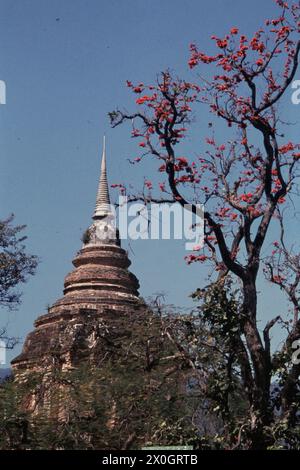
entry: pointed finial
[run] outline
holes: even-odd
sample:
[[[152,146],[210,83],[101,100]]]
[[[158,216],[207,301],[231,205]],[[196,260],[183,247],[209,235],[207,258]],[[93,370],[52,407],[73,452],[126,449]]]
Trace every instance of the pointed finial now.
[[[106,149],[105,134],[103,140],[103,148],[101,166],[101,170],[97,194],[96,205],[93,217],[95,219],[104,217],[111,214],[109,190],[108,185],[106,167]]]
[[[106,171],[106,138],[104,133],[103,138],[103,147],[102,156],[101,169],[102,171],[102,166],[104,165]]]

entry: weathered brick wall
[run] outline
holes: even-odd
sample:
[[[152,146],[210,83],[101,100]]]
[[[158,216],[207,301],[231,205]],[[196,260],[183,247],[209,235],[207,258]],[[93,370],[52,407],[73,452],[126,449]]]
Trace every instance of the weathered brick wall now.
[[[97,247],[85,247],[78,253],[73,262],[75,269],[65,277],[64,296],[53,304],[49,309],[47,314],[41,315],[35,322],[35,328],[27,337],[21,354],[11,362],[16,375],[28,371],[45,371],[56,363],[59,368],[75,366],[82,359],[95,353],[93,349],[100,347],[101,337],[99,333],[105,322],[111,327],[119,329],[120,322],[131,321],[134,316],[144,315],[148,309],[138,296],[139,284],[137,278],[127,269],[130,264],[126,251],[116,245],[101,245]],[[98,331],[97,341],[91,341],[91,335]]]

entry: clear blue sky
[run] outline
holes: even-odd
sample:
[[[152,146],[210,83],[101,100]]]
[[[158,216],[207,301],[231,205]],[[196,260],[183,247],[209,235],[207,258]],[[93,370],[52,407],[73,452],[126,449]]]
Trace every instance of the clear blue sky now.
[[[222,35],[232,26],[238,26],[247,33],[256,30],[267,18],[276,14],[273,0],[184,0],[1,0],[0,37],[0,79],[5,80],[7,87],[7,104],[0,107],[0,120],[1,182],[0,186],[1,218],[15,212],[17,223],[27,223],[28,249],[41,258],[37,274],[24,287],[23,304],[17,313],[1,312],[1,324],[7,324],[10,333],[23,338],[31,330],[34,319],[62,294],[64,276],[71,270],[71,261],[81,244],[80,238],[83,231],[89,224],[94,205],[100,161],[101,141],[103,133],[107,134],[110,182],[130,182],[138,187],[152,167],[139,167],[133,171],[126,158],[136,154],[136,143],[130,141],[127,127],[110,130],[106,113],[118,105],[130,107],[132,98],[124,85],[126,79],[149,82],[155,79],[156,73],[168,67],[185,76],[189,73],[187,65],[189,43],[194,41],[205,50],[212,34]],[[183,242],[147,242],[131,242],[132,271],[140,278],[142,296],[147,296],[159,291],[167,292],[169,302],[181,305],[189,304],[188,293],[205,282],[205,269],[200,266],[186,267],[183,258],[185,254]],[[263,281],[261,287],[260,308],[265,320],[281,312],[285,305],[276,290],[270,290]],[[286,119],[299,124],[300,107],[284,104]],[[201,144],[195,133],[186,142],[188,151],[198,152]],[[199,126],[209,118],[203,111],[199,118]],[[21,348],[16,348],[11,355],[17,354]]]

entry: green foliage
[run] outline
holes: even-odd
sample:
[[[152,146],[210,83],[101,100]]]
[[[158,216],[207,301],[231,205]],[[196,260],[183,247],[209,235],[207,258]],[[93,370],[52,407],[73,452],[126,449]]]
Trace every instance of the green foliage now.
[[[147,319],[136,319],[131,323],[127,318],[127,327],[120,327],[122,335],[116,334],[114,328],[104,333],[103,340],[104,348],[94,352],[98,355],[91,361],[87,360],[73,370],[63,371],[56,369],[49,374],[40,374],[35,382],[31,376],[26,378],[26,387],[16,382],[5,384],[1,387],[1,412],[0,419],[5,427],[13,423],[15,431],[14,437],[0,442],[0,448],[56,449],[114,449],[139,448],[149,443],[175,445],[196,434],[189,418],[191,414],[190,399],[186,393],[184,371],[180,360],[174,354],[174,347],[166,338],[164,321],[155,315],[149,315]],[[21,417],[26,425],[26,441],[22,435],[18,426]],[[34,410],[30,407],[23,406],[35,401]]]
[[[81,238],[81,239],[84,244],[88,244],[90,240],[91,236],[90,230],[89,228],[85,230]]]
[[[198,289],[191,297],[201,302],[198,308],[201,321],[201,332],[206,331],[209,347],[202,350],[199,343],[196,348],[198,356],[197,361],[201,368],[206,367],[207,386],[204,393],[209,409],[221,417],[222,425],[211,440],[206,432],[206,437],[215,448],[251,448],[253,444],[252,425],[254,416],[242,371],[242,363],[240,353],[244,351],[243,324],[244,319],[239,290],[234,288],[232,281],[229,277],[213,284],[202,290]],[[288,377],[293,366],[291,362],[292,351],[291,344],[287,343],[283,349],[273,355],[271,365],[271,373],[275,381],[270,386],[270,419],[268,424],[263,426],[261,430],[261,439],[269,449],[300,449],[300,433],[299,425],[295,416],[293,422],[282,409],[282,389],[286,386]],[[290,409],[298,410],[300,405],[300,392],[295,394],[295,401],[291,404]]]
[[[11,309],[20,303],[21,294],[16,289],[20,284],[25,282],[29,276],[34,274],[37,266],[37,258],[32,255],[28,255],[24,244],[26,237],[22,233],[26,226],[14,226],[13,221],[14,217],[10,216],[7,220],[0,220],[0,305],[7,307]]]
[[[161,305],[158,301],[152,307],[152,311],[143,316],[121,317],[113,324],[102,324],[100,329],[101,341],[94,347],[91,356],[78,356],[78,365],[73,369],[63,371],[56,367],[48,374],[35,374],[28,376],[24,382],[7,381],[0,388],[0,449],[134,449],[149,445],[191,445],[200,449],[246,449],[252,446],[251,423],[253,416],[247,390],[244,385],[239,354],[242,340],[241,324],[243,320],[239,291],[234,289],[231,280],[226,279],[192,295],[198,302],[197,308],[190,313],[178,313],[173,307]],[[270,448],[278,449],[287,448],[299,449],[299,427],[291,424],[277,411],[268,425],[263,427],[263,438]],[[280,365],[288,359],[279,355],[276,359],[277,378],[280,378]],[[274,397],[273,405],[281,406]],[[86,326],[90,332],[87,320]]]
[[[16,384],[11,377],[5,380],[0,386],[0,449],[27,449],[30,430],[29,429],[29,416],[24,407],[24,399],[36,386],[38,382],[38,378],[36,374],[32,374],[30,380]]]

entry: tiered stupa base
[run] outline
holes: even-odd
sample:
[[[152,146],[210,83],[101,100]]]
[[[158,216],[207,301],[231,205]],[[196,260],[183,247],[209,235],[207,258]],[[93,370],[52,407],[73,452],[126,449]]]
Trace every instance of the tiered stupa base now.
[[[109,328],[117,332],[125,319],[130,323],[133,317],[139,317],[146,314],[147,308],[143,301],[138,297],[138,279],[127,270],[130,262],[125,251],[116,244],[109,243],[96,245],[88,244],[78,253],[73,262],[75,269],[65,277],[64,296],[53,304],[49,309],[48,313],[37,318],[34,331],[27,336],[22,353],[11,362],[16,375],[27,371],[44,372],[55,365],[61,369],[76,367],[82,359],[95,354],[95,347],[97,342],[101,341],[103,328]]]

